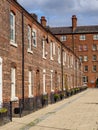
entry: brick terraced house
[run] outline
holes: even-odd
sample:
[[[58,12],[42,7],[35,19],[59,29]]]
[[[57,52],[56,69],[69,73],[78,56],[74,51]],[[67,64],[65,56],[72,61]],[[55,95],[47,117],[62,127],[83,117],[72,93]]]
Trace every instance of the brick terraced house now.
[[[63,44],[70,48],[72,50],[73,50],[76,55],[79,56],[80,60],[83,64],[83,82],[85,85],[86,83],[88,87],[97,87],[98,81],[98,50],[98,25],[92,26],[77,26],[77,18],[74,14],[72,17],[72,26],[70,27],[54,27],[50,29],[55,36],[61,40]]]
[[[41,17],[41,23],[38,22],[37,17],[35,14],[29,14],[17,1],[13,0],[0,0],[0,107],[2,107],[2,103],[11,101],[12,102],[16,102],[15,106],[16,105],[18,106],[20,100],[24,101],[26,99],[32,99],[35,97],[42,95],[48,94],[49,100],[50,102],[51,97],[51,93],[54,93],[58,91],[64,91],[82,86],[82,65],[80,62],[78,57],[74,54],[72,50],[66,47],[55,35],[51,33],[47,27],[47,22],[44,16]]]

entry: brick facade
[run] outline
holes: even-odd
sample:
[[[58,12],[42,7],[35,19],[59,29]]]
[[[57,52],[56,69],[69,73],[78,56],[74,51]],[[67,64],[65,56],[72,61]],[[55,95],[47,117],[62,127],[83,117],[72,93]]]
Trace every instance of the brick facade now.
[[[96,86],[96,81],[98,77],[98,67],[97,63],[98,59],[97,53],[98,49],[98,27],[97,25],[93,26],[78,26],[77,23],[77,18],[74,14],[72,17],[72,26],[70,27],[54,27],[50,29],[55,36],[60,39],[63,43],[65,45],[69,48],[74,51],[74,52],[80,59],[83,64],[83,80],[84,84],[87,84],[89,88],[90,87],[96,87],[97,85]],[[66,40],[60,38],[65,37],[66,37]],[[94,68],[96,70],[93,70],[93,66]],[[82,38],[84,37],[85,39]],[[94,38],[95,36],[95,40]],[[83,39],[80,39],[81,38]],[[85,59],[86,58],[88,59]],[[96,59],[93,59],[94,58]]]
[[[3,98],[0,102],[4,101],[2,102],[12,101],[24,98],[32,97],[46,93],[50,94],[52,92],[64,90],[79,87],[82,85],[81,76],[82,76],[82,72],[81,65],[77,56],[69,49],[60,42],[46,27],[45,19],[44,22],[44,27],[23,8],[15,1],[11,0],[1,0],[0,3],[0,10],[1,14],[0,21],[0,58],[1,56],[3,62],[2,63],[2,94]],[[10,33],[11,35],[10,26],[10,15],[11,11],[15,18],[15,40],[13,43],[10,39]],[[32,36],[33,30],[35,31],[36,37]],[[30,46],[28,46],[28,42],[31,38],[31,40]],[[63,55],[63,51],[67,55],[65,56]],[[28,33],[28,29],[30,31],[31,28],[31,33]],[[14,90],[15,92],[14,97],[13,94]],[[12,89],[14,88],[15,90]]]

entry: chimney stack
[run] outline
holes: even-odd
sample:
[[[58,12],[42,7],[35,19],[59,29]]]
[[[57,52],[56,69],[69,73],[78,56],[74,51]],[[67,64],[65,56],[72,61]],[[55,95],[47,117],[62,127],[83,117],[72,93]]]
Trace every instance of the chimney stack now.
[[[72,18],[72,30],[74,31],[76,29],[77,25],[77,19],[76,15],[73,15]]]
[[[40,20],[41,23],[43,27],[46,27],[47,21],[45,17],[46,16],[42,16]]]

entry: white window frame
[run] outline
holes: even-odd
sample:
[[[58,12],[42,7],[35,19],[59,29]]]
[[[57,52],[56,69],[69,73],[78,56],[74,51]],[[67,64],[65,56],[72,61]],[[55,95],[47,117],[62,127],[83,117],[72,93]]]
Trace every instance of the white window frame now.
[[[98,40],[98,34],[94,34],[93,36],[93,40]]]
[[[3,97],[3,93],[2,89],[3,91],[3,87],[2,84],[3,86],[2,81],[2,61],[3,61],[1,57],[0,58],[0,108],[2,108]]]
[[[10,44],[16,47],[17,47],[17,45],[15,41],[16,38],[15,33],[16,32],[15,27],[15,15],[11,10],[10,15]]]
[[[92,50],[95,51],[97,50],[97,45],[95,44],[92,45]]]
[[[88,72],[88,66],[87,65],[86,66],[84,66],[84,72]],[[87,67],[87,68],[86,67]],[[87,70],[86,69],[87,69]]]
[[[32,31],[32,42],[34,47],[37,47],[37,32],[34,28]]]
[[[29,71],[28,74],[28,97],[33,97],[33,88],[32,79],[33,81],[32,76],[32,71]]]
[[[96,61],[97,60],[97,56],[95,55],[92,56],[92,61]]]
[[[60,38],[61,41],[66,41],[67,37],[64,35],[63,34]]]
[[[88,56],[84,56],[84,60],[85,62],[88,61]]]
[[[53,54],[54,56],[56,52],[55,51],[55,44],[57,43],[53,42]]]
[[[46,94],[46,70],[44,68],[43,73],[43,94]]]
[[[18,100],[18,97],[16,97],[16,68],[12,67],[11,70],[11,101]]]
[[[53,42],[51,40],[50,45],[50,59],[53,60]]]
[[[61,50],[59,46],[58,48],[58,62],[60,65],[61,61]]]
[[[83,76],[82,80],[83,78],[83,83],[88,83],[88,77],[87,76]]]
[[[50,77],[51,85],[50,83],[51,87],[51,92],[54,92],[53,87],[53,70],[50,70],[51,74]]]
[[[83,62],[83,56],[79,56],[80,63],[81,62]]]
[[[80,40],[86,40],[86,35],[80,35]]]
[[[44,37],[42,40],[42,51],[43,55],[42,53],[44,59],[46,59],[47,52],[46,51],[46,42]]]
[[[92,71],[95,72],[97,71],[97,66],[95,65],[92,66]],[[96,69],[95,70],[95,68],[96,68]]]
[[[29,24],[28,27],[28,51],[29,53],[33,53],[32,48],[32,43],[31,45],[32,41],[32,37],[31,34],[32,30]]]

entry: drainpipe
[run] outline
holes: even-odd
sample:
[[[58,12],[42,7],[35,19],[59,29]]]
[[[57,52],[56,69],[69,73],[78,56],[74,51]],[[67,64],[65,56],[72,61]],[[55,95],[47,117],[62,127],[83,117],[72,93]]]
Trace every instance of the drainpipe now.
[[[24,108],[24,15],[22,11],[22,104],[23,106],[22,107]]]

